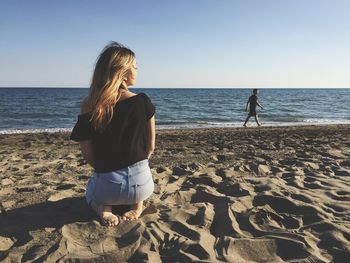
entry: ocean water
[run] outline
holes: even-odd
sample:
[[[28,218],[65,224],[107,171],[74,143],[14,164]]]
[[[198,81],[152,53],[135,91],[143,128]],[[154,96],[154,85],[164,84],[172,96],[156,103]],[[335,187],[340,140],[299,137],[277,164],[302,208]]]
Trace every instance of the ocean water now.
[[[251,89],[131,89],[135,93],[143,92],[147,94],[156,106],[156,122],[157,128],[188,128],[233,127],[242,126],[247,114],[244,110],[247,100],[251,94]],[[39,132],[48,132],[64,130],[70,131],[76,122],[81,100],[88,94],[88,89],[68,88],[0,88],[0,133]],[[264,106],[264,110],[258,109],[259,118],[263,125],[267,126],[313,124],[350,123],[350,89],[260,89],[259,102]],[[252,117],[248,125],[256,125]]]

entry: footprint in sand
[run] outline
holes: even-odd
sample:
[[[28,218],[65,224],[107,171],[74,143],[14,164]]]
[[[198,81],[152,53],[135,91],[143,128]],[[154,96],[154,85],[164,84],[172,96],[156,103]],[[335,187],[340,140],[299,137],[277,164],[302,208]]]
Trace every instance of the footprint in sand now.
[[[36,159],[37,157],[35,154],[31,153],[26,153],[28,154],[25,154],[21,157],[24,159],[28,159],[26,160],[31,159]]]
[[[172,236],[171,237],[169,233],[164,234],[164,239],[160,240],[158,247],[159,254],[162,260],[163,258],[164,262],[189,262],[190,258],[186,256],[182,253],[179,252],[183,250],[183,247],[185,247],[183,238],[181,238],[177,236]]]
[[[259,183],[255,185],[254,186],[254,192],[258,193],[262,193],[263,192],[272,190],[272,187],[269,185],[263,183]]]
[[[219,162],[221,162],[222,163],[227,161],[228,159],[229,158],[225,155],[215,155],[217,156],[213,156],[213,160]]]
[[[201,207],[199,207],[195,215],[189,217],[186,222],[191,225],[194,225],[198,227],[208,227],[212,223],[214,216],[214,212],[213,205],[211,204],[201,204]]]
[[[339,191],[338,190],[337,195],[342,196],[346,196],[350,195],[350,192],[344,191]]]
[[[77,193],[74,189],[70,189],[76,186],[75,184],[63,184],[56,187],[56,190],[58,190],[58,192],[56,192],[49,197],[48,200],[49,201],[53,202],[67,198],[77,195]]]
[[[34,192],[39,189],[36,187],[32,187],[32,186],[30,187],[20,187],[16,188],[16,192],[19,193]]]
[[[189,175],[193,173],[193,172],[187,169],[185,168],[187,167],[174,167],[173,169],[173,173],[171,174],[179,176],[185,175]]]
[[[304,187],[310,189],[323,189],[324,187],[321,183],[321,182],[312,177],[307,177],[305,178],[304,179]]]
[[[110,229],[100,226],[98,222],[95,221],[87,223],[76,223],[64,225],[60,231],[62,236],[61,240],[48,250],[46,260],[49,262],[68,261],[72,259],[82,258],[95,260],[97,255],[107,255],[102,258],[104,262],[117,262],[118,251],[120,251],[120,247],[118,245],[118,241],[120,234],[117,228]],[[124,249],[125,254],[129,254],[129,257],[137,249]],[[124,236],[127,238],[128,234]],[[128,255],[122,255],[127,257]]]
[[[180,235],[181,236],[183,236],[189,239],[194,241],[198,241],[200,239],[200,235],[199,232],[193,229],[188,225],[179,221],[173,221],[172,223],[171,221],[171,225],[170,229],[174,231]]]
[[[284,262],[290,260],[298,260],[306,262],[308,258],[312,257],[308,251],[305,244],[297,240],[276,237],[252,239],[244,238],[237,239],[229,237],[225,237],[218,240],[215,246],[219,259],[229,262]]]
[[[320,168],[319,164],[312,162],[304,162],[304,165],[307,167],[312,169],[313,170],[319,170]]]
[[[332,167],[333,169],[333,173],[334,171],[335,176],[350,176],[350,171],[347,169],[340,167],[334,166],[336,167]]]
[[[76,184],[63,184],[58,186],[57,185],[56,190],[65,190],[70,189],[76,186]]]
[[[283,213],[297,215],[315,215],[319,213],[316,208],[310,205],[299,205],[288,198],[287,197],[283,197],[268,195],[257,195],[256,197],[255,195],[253,202],[253,206],[262,206],[269,205],[272,209],[278,213]]]
[[[55,168],[55,170],[62,171],[66,169],[67,165],[68,164],[64,162],[60,163],[60,161]]]
[[[229,169],[219,168],[220,169],[216,169],[215,174],[215,175],[220,176],[223,180],[231,178],[235,176],[236,175],[235,170],[234,168]]]
[[[249,167],[249,169],[257,175],[260,176],[266,176],[270,174],[271,173],[271,169],[269,165],[261,164],[250,164]]]
[[[168,170],[166,168],[161,166],[162,167],[158,167],[157,166],[156,171],[158,174],[160,173],[162,173]]]
[[[331,262],[340,263],[350,262],[350,254],[348,250],[344,246],[344,249],[339,249],[339,247],[343,247],[343,243],[347,243],[348,237],[346,237],[344,231],[343,233],[339,231],[338,231],[336,227],[330,224],[326,224],[329,226],[323,226],[319,229],[321,229],[318,244],[317,242],[317,247],[328,252],[326,253],[328,254],[333,258],[329,261],[329,260],[326,262]]]
[[[78,176],[78,180],[86,180],[90,179],[90,176],[82,175],[80,176]]]
[[[62,192],[56,193],[52,195],[48,198],[48,201],[54,202],[60,200],[67,198],[72,197],[76,194],[76,192],[71,190],[66,190],[68,191],[64,191]]]
[[[350,165],[350,160],[346,160],[346,161],[339,162],[341,163],[339,165],[344,167],[348,167],[349,169]]]
[[[332,210],[332,214],[334,214],[336,216],[340,216],[344,213],[345,215],[348,211],[347,207],[345,207],[340,205],[328,204],[324,204]]]
[[[300,194],[291,194],[291,198],[295,199],[299,201],[301,201],[307,203],[312,203],[313,201],[314,200],[310,200],[312,199],[304,195]]]
[[[250,195],[250,194],[253,190],[252,188],[247,186],[248,185],[242,185],[238,183],[233,183],[235,182],[227,181],[229,182],[224,182],[218,185],[217,191],[228,196],[236,197],[240,197]]]
[[[202,174],[195,177],[190,177],[186,182],[186,184],[188,183],[191,187],[198,185],[205,185],[217,188],[219,178],[221,179],[220,177],[216,178],[208,175],[209,174]]]
[[[250,224],[257,230],[267,232],[282,231],[286,229],[297,229],[302,225],[301,218],[298,218],[298,216],[294,216],[286,214],[280,214],[265,210],[266,209],[262,209],[257,212],[252,214],[249,218]]]

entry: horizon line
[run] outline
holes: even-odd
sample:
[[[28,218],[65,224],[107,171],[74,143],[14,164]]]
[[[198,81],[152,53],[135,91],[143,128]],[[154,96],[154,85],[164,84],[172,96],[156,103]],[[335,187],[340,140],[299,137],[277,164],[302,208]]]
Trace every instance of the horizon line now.
[[[254,88],[261,89],[350,89],[350,87],[257,87],[253,86],[251,87],[130,87],[130,89],[256,89]],[[57,86],[0,86],[0,89],[9,89],[13,88],[24,89],[46,88],[48,89],[52,88],[52,89],[56,88],[63,89],[89,89],[89,87],[85,87]]]

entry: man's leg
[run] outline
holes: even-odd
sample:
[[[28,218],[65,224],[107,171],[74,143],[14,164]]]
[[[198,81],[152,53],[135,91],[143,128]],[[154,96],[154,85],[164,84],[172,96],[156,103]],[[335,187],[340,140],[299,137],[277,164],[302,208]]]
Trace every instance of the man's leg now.
[[[256,113],[255,118],[256,122],[258,126],[261,126],[261,123],[259,121],[258,116]]]
[[[250,115],[248,115],[243,126],[246,127],[246,123],[247,123],[250,117]]]

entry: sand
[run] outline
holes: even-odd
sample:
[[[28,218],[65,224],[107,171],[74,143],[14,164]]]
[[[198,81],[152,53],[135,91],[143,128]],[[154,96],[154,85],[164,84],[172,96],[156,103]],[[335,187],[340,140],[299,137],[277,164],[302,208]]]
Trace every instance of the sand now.
[[[86,204],[84,197],[85,186],[92,171],[83,159],[77,144],[69,140],[69,133],[0,135],[0,261],[5,262],[329,262],[350,262],[350,125],[330,125],[326,126],[277,127],[180,130],[157,130],[157,149],[150,163],[156,186],[154,194],[145,202],[146,208],[141,218],[132,222],[123,222],[116,228],[103,227]],[[116,207],[115,212],[121,213],[128,207]]]

